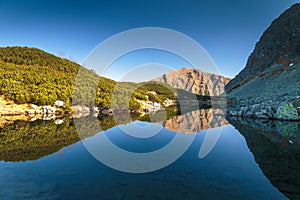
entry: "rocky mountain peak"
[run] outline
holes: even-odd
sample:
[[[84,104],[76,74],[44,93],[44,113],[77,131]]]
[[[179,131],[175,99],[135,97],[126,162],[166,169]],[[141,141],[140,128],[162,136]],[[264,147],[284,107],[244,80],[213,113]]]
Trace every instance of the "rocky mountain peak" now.
[[[283,69],[288,66],[292,63],[297,64],[300,60],[300,3],[297,3],[280,15],[280,17],[274,20],[267,30],[264,32],[259,41],[256,45],[254,50],[248,59],[246,66],[226,87],[226,90],[229,91],[246,83],[253,79],[259,75],[263,75],[267,70],[269,68],[279,63]]]
[[[178,70],[171,71],[157,78],[153,79],[153,81],[161,82],[172,86],[173,87],[183,89],[189,92],[200,95],[207,96],[218,96],[222,94],[225,90],[225,86],[231,79],[219,75],[207,73],[195,68],[182,68]]]

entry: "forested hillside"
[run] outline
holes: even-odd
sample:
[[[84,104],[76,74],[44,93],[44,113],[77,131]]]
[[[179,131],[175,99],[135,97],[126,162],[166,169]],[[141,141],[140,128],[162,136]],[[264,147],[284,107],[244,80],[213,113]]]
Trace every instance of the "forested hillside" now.
[[[72,98],[83,99],[88,99],[95,98],[95,105],[102,107],[123,107],[129,104],[131,109],[135,109],[140,107],[138,100],[147,100],[147,96],[150,101],[162,102],[167,99],[176,99],[177,90],[171,87],[165,85],[152,82],[146,83],[118,83],[104,77],[100,77],[91,70],[86,69],[78,64],[62,58],[55,56],[36,48],[20,47],[6,47],[0,49],[0,94],[6,98],[13,101],[18,104],[29,103],[40,105],[51,105],[57,100],[64,101],[67,105],[71,105]],[[83,80],[76,81],[76,86],[74,89],[74,84],[79,68],[84,76],[80,76]],[[95,97],[91,97],[95,91],[94,85],[98,86]],[[155,95],[148,92],[150,91],[155,92]]]
[[[12,100],[16,103],[31,103],[40,105],[53,104],[53,102],[59,99],[69,104],[71,100],[75,78],[78,71],[81,66],[71,61],[54,56],[36,48],[18,47],[7,47],[5,48],[0,48],[0,94],[5,96],[5,98]],[[85,70],[87,75],[90,76],[90,80],[97,80],[98,76],[91,71]],[[85,95],[84,84],[77,95]]]

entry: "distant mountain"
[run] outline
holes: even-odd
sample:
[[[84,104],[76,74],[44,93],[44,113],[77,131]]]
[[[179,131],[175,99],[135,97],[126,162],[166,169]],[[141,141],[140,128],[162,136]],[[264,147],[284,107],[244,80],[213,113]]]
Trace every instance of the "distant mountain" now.
[[[189,92],[200,95],[205,96],[218,96],[222,94],[225,90],[225,86],[231,79],[219,75],[203,72],[198,69],[192,68],[182,68],[182,69],[171,71],[151,81],[155,81],[167,84],[173,87],[183,89]]]
[[[300,61],[300,3],[294,5],[283,13],[280,17],[273,21],[270,27],[263,34],[249,58],[246,67],[232,80],[226,86],[227,98],[236,105],[228,108],[233,111],[229,115],[234,115],[258,118],[288,120],[300,120]]]

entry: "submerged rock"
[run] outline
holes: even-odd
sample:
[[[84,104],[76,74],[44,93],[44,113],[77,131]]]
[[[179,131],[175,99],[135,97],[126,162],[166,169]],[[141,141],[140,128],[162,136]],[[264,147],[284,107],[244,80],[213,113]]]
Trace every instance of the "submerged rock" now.
[[[297,134],[298,128],[298,123],[296,122],[282,122],[278,121],[277,123],[276,121],[276,126],[279,133],[284,136],[292,136]]]
[[[269,119],[270,117],[268,115],[266,110],[262,110],[258,112],[255,112],[254,116],[256,117],[254,118],[263,119]]]

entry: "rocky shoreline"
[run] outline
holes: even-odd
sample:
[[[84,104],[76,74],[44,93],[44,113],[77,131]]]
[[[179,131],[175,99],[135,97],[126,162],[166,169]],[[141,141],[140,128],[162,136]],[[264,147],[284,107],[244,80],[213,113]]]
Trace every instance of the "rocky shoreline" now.
[[[237,103],[229,102],[228,111],[228,115],[231,116],[247,118],[258,119],[274,120],[289,121],[300,121],[300,96],[283,101],[277,101],[275,102],[271,100],[261,102],[259,98],[254,102],[249,104],[249,101],[241,101]]]
[[[289,121],[300,121],[300,97],[299,90],[300,84],[299,80],[300,70],[300,63],[290,65],[278,74],[272,76],[267,73],[263,74],[261,77],[257,77],[242,86],[234,89],[226,94],[227,98],[228,112],[229,116],[237,116],[256,119],[265,119]],[[275,67],[282,66],[280,65],[273,65],[269,71]]]

